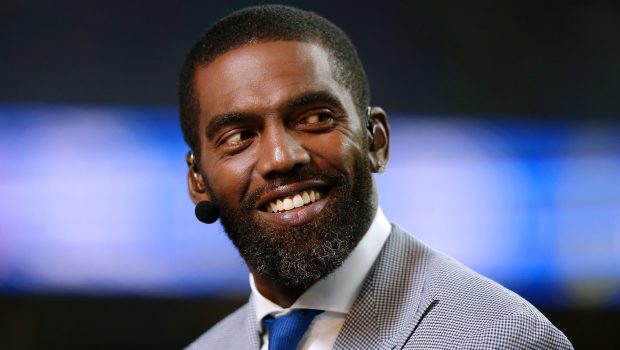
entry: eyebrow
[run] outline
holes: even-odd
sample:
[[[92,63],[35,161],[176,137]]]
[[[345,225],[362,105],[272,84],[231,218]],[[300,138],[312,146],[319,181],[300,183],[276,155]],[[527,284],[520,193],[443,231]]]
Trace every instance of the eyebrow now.
[[[340,109],[344,109],[343,105],[337,97],[333,94],[327,91],[315,91],[313,92],[305,93],[297,97],[286,103],[286,109],[290,111],[307,105],[321,102],[326,103]]]
[[[312,91],[293,98],[293,99],[285,103],[284,110],[285,113],[295,110],[314,103],[326,103],[338,109],[344,109],[343,105],[335,95],[327,91]],[[218,131],[230,125],[247,123],[251,119],[253,119],[251,115],[238,112],[232,112],[216,115],[214,116],[206,126],[206,134],[209,139],[211,139],[216,135]]]

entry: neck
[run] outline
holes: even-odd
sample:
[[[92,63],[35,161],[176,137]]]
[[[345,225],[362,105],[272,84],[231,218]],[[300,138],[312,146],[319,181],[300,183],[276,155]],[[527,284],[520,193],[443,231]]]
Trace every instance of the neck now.
[[[257,289],[263,296],[283,308],[288,308],[309,288],[300,286],[298,287],[288,287],[282,286],[252,271],[254,282]]]

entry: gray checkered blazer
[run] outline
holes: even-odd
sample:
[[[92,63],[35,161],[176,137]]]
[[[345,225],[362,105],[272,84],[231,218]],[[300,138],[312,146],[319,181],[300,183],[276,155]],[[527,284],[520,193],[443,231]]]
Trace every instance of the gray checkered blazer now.
[[[391,234],[361,290],[334,345],[334,349],[572,349],[573,347],[563,333],[553,326],[541,313],[525,300],[498,284],[474,272],[447,256],[431,249],[415,239],[394,224]],[[260,340],[252,300],[220,322],[190,345],[187,349],[260,349]]]

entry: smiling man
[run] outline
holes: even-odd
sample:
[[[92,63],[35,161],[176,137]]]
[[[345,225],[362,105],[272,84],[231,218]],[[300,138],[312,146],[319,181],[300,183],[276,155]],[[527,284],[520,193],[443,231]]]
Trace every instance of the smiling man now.
[[[340,29],[316,14],[284,6],[256,6],[236,12],[215,23],[194,46],[186,60],[180,78],[180,113],[184,136],[193,153],[188,156],[188,188],[200,219],[206,214],[199,208],[219,208],[221,223],[250,270],[251,296],[249,302],[192,343],[190,349],[338,349],[519,348],[571,349],[569,341],[544,316],[519,296],[427,247],[395,225],[391,225],[378,206],[376,188],[371,174],[385,170],[389,153],[389,126],[383,109],[370,106],[369,90],[363,67],[351,42]]]

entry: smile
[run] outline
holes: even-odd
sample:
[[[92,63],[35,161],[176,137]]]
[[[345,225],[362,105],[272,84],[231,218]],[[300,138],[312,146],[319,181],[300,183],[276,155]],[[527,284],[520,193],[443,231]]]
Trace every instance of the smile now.
[[[285,212],[293,209],[302,207],[308,205],[317,201],[321,198],[321,194],[318,190],[310,189],[308,190],[304,190],[294,195],[285,196],[272,201],[267,205],[265,206],[264,211],[274,213]]]
[[[317,219],[329,201],[332,190],[331,184],[318,179],[315,179],[281,185],[263,194],[262,198],[257,201],[256,210],[256,214],[267,223],[278,226],[288,227],[301,225]]]

